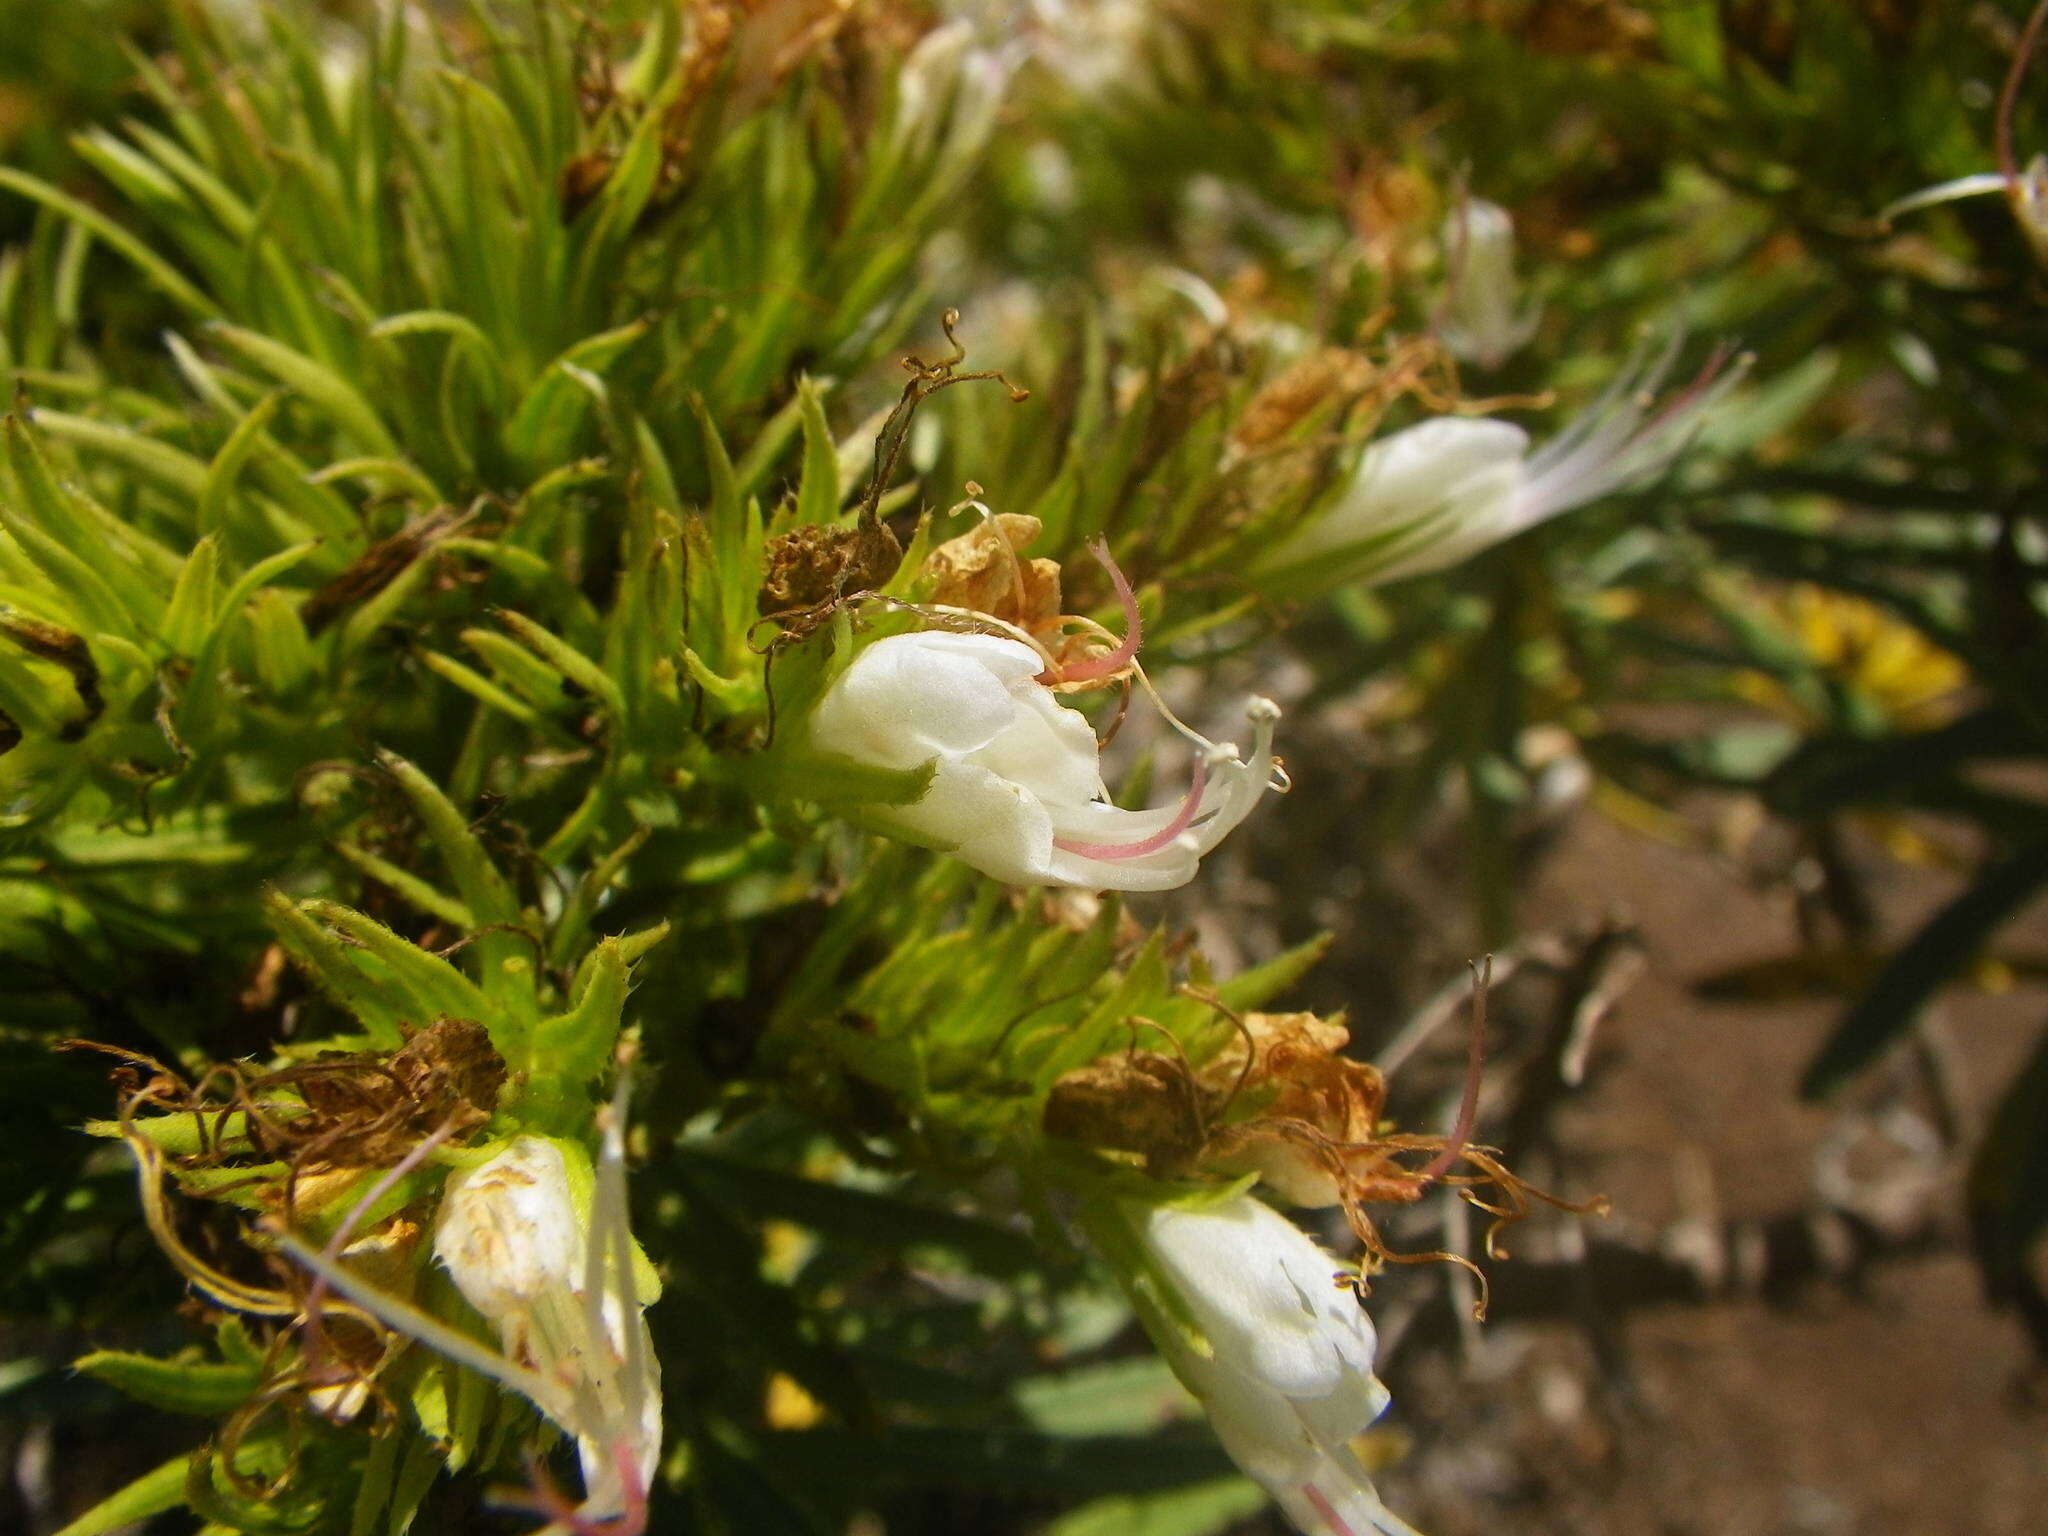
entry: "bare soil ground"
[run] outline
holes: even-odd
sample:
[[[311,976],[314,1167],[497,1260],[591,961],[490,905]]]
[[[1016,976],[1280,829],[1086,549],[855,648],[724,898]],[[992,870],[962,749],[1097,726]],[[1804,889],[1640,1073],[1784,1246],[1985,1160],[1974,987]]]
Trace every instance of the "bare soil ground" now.
[[[1798,953],[1799,853],[1768,829],[1723,836],[1740,807],[1705,800],[1681,810],[1698,844],[1645,836],[1582,804],[1548,830],[1523,911],[1524,934],[1552,937],[1566,964],[1546,982],[1532,965],[1498,991],[1486,1140],[1511,1132],[1521,1165],[1575,1194],[1605,1191],[1615,1207],[1607,1221],[1532,1223],[1509,1239],[1517,1260],[1494,1266],[1494,1318],[1482,1329],[1459,1322],[1440,1271],[1388,1273],[1373,1300],[1396,1407],[1379,1442],[1387,1502],[1432,1536],[1570,1532],[1601,1536],[2016,1536],[2048,1529],[2048,1391],[2020,1322],[1987,1306],[1967,1249],[1960,1190],[1964,1151],[2048,1013],[2040,990],[1950,994],[1935,1013],[1927,1039],[1827,1106],[1799,1102],[1796,1082],[1842,1004],[1817,993],[1723,999],[1703,981]],[[1240,871],[1235,910],[1202,922],[1253,944],[1334,926],[1341,937],[1314,985],[1328,1006],[1348,1000],[1368,1055],[1430,989],[1455,976],[1474,947],[1454,836],[1427,829],[1384,860],[1359,844],[1374,786],[1361,780],[1290,814]],[[1598,932],[1640,957],[1606,973],[1613,997],[1590,1040],[1584,1082],[1517,1120],[1531,1058],[1589,976],[1569,963]],[[1898,864],[1853,839],[1847,851],[1886,941],[1895,942],[1957,887],[1940,869]],[[1405,1069],[1433,1108],[1454,1081],[1463,1028],[1449,1023]],[[2048,914],[2035,913],[2021,941],[2040,949]]]

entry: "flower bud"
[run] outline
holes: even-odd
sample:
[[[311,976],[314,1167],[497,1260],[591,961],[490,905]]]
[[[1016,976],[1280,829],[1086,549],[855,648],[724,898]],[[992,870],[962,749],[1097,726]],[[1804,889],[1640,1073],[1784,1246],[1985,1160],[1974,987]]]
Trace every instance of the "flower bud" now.
[[[1536,306],[1522,307],[1513,265],[1514,237],[1512,217],[1498,205],[1479,199],[1464,199],[1449,213],[1441,238],[1450,272],[1444,317],[1438,329],[1442,340],[1456,357],[1487,369],[1497,368],[1531,339],[1541,316]]]
[[[573,1288],[581,1279],[579,1267],[587,1242],[575,1212],[562,1151],[555,1143],[536,1135],[517,1136],[504,1151],[477,1167],[456,1172],[446,1182],[433,1250],[465,1300],[503,1329],[509,1319],[528,1313],[551,1288]]]

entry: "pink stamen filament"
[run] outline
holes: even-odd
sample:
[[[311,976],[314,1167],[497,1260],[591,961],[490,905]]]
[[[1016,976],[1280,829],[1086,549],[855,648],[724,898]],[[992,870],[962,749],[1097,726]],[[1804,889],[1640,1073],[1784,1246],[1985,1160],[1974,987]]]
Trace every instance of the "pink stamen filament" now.
[[[1207,763],[1199,756],[1195,762],[1189,791],[1171,821],[1159,831],[1144,839],[1129,843],[1090,843],[1056,836],[1053,840],[1054,847],[1081,857],[1112,861],[1133,859],[1147,855],[1169,846],[1188,828],[1199,812],[1207,775]]]
[[[1474,976],[1474,1017],[1470,1037],[1467,1071],[1459,1112],[1448,1145],[1417,1175],[1421,1182],[1428,1183],[1449,1170],[1467,1148],[1475,1123],[1483,1077],[1486,994],[1492,975],[1492,958],[1489,954],[1482,971]]]
[[[1640,428],[1632,434],[1630,441],[1639,443],[1647,440],[1698,399],[1719,374],[1735,352],[1732,344],[1724,340],[1717,344],[1698,374]]]
[[[1105,541],[1098,539],[1088,544],[1089,551],[1110,576],[1125,619],[1125,634],[1118,646],[1111,651],[1060,666],[1040,674],[1038,680],[1048,685],[1099,680],[1116,675],[1133,661],[1142,643],[1141,615],[1133,589],[1109,552]]]
[[[1333,1536],[1357,1536],[1340,1516],[1328,1499],[1315,1484],[1302,1484],[1302,1491],[1305,1496],[1331,1528]]]

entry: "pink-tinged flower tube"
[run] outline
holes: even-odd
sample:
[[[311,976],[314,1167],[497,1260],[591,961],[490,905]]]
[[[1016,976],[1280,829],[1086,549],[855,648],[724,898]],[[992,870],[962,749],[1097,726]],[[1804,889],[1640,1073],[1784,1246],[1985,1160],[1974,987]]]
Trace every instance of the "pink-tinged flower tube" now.
[[[1156,1327],[1157,1341],[1182,1382],[1202,1401],[1221,1443],[1243,1470],[1264,1485],[1295,1525],[1310,1536],[1417,1536],[1411,1527],[1386,1509],[1349,1443],[1384,1412],[1389,1394],[1374,1374],[1377,1334],[1354,1293],[1332,1281],[1340,1266],[1292,1223],[1247,1192],[1208,1205],[1128,1207],[1128,1217],[1147,1259],[1201,1335],[1192,1339],[1185,1327]]]
[[[1565,430],[1533,451],[1527,431],[1503,420],[1468,417],[1434,417],[1368,445],[1345,492],[1281,543],[1262,563],[1261,579],[1278,586],[1360,580],[1378,584],[1444,569],[1546,520],[1653,477],[1671,464],[1745,368],[1741,362],[1724,369],[1718,353],[1696,379],[1660,407],[1653,397],[1672,359],[1669,350],[1661,360],[1626,371]]]
[[[817,750],[898,771],[933,765],[930,786],[914,804],[871,806],[864,818],[891,835],[948,852],[996,879],[1019,885],[1164,891],[1192,880],[1200,860],[1247,816],[1277,776],[1271,740],[1279,709],[1264,699],[1253,699],[1246,710],[1255,736],[1248,758],[1228,746],[1206,746],[1189,792],[1178,805],[1139,812],[1111,805],[1102,777],[1098,745],[1087,718],[1064,705],[1043,680],[1046,657],[1022,641],[989,634],[927,631],[884,638],[866,647],[827,691],[810,720],[810,742]]]

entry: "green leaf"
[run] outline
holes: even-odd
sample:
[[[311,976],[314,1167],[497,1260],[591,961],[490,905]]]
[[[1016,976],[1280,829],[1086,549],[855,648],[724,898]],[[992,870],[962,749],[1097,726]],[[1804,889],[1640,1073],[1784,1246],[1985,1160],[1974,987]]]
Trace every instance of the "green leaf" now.
[[[255,449],[263,442],[268,427],[284,397],[281,391],[273,391],[257,402],[238,422],[207,467],[198,497],[198,529],[203,536],[224,526],[231,497],[242,469]]]
[[[212,301],[134,235],[83,202],[18,169],[0,165],[0,187],[7,187],[40,203],[91,232],[106,245],[123,256],[164,293],[193,314],[207,316],[219,313]]]
[[[519,462],[535,470],[553,468],[567,455],[589,405],[603,396],[602,372],[651,328],[652,320],[644,317],[621,327],[582,339],[554,360],[527,391],[503,432],[504,446]]]
[[[207,327],[209,333],[295,392],[370,455],[386,458],[400,458],[401,450],[370,403],[354,385],[333,370],[276,339],[218,320]]]
[[[1066,1514],[1045,1528],[1043,1536],[1211,1536],[1239,1525],[1265,1507],[1270,1498],[1258,1484],[1242,1476],[1208,1480],[1189,1487],[1144,1495],[1115,1495],[1096,1500]]]
[[[261,1371],[244,1364],[168,1360],[122,1351],[96,1351],[75,1361],[75,1369],[137,1400],[168,1411],[199,1416],[217,1416],[236,1409],[252,1395],[260,1383]]]
[[[798,525],[825,525],[836,521],[844,494],[839,475],[837,451],[824,413],[821,394],[816,385],[807,378],[798,385],[803,412],[804,457],[797,504]]]
[[[1809,1066],[1799,1085],[1803,1097],[1816,1098],[1831,1092],[1869,1065],[1910,1029],[1939,988],[1983,949],[1991,934],[2048,884],[2048,837],[1989,867],[1969,889],[1945,906],[1894,956],[1863,999],[1851,1010]]]
[[[1201,1410],[1164,1361],[1156,1356],[1141,1356],[1018,1381],[1010,1392],[1013,1402],[1034,1427],[1053,1434],[1137,1434],[1150,1432],[1173,1420],[1199,1417]]]
[[[134,592],[132,583],[124,583],[119,591],[78,548],[80,529],[91,521],[71,505],[69,493],[58,483],[31,432],[15,414],[5,418],[9,462],[24,493],[26,508],[0,496],[0,528],[11,535],[67,601],[96,627],[112,633],[132,635],[146,630],[144,594]],[[95,541],[86,545],[100,554]]]
[[[369,877],[388,887],[422,912],[465,932],[475,927],[474,918],[468,908],[410,872],[367,850],[345,842],[339,842],[334,845],[337,854]]]
[[[509,609],[499,609],[493,617],[571,682],[602,703],[615,719],[623,717],[626,703],[617,682],[598,664],[582,652],[523,614]]]
[[[350,951],[328,930],[316,922],[285,893],[271,889],[264,897],[264,905],[282,946],[310,979],[350,1013],[381,1049],[397,1049],[405,1038],[400,1023],[424,1024],[431,1020],[410,1017],[389,984],[366,975],[356,964]]]
[[[164,614],[163,640],[172,655],[193,655],[213,630],[213,606],[221,594],[221,554],[212,539],[201,539],[187,558]]]
[[[378,762],[393,776],[422,819],[461,895],[480,924],[511,924],[520,919],[517,897],[469,825],[437,784],[414,764],[394,752],[378,752]]]
[[[1240,1010],[1260,1008],[1289,989],[1321,960],[1332,940],[1331,934],[1321,934],[1260,964],[1244,970],[1218,986],[1216,992],[1227,1005]]]
[[[761,1219],[781,1218],[841,1240],[895,1254],[921,1245],[957,1253],[982,1273],[995,1276],[1026,1274],[1044,1263],[1036,1243],[1023,1233],[898,1194],[820,1181],[680,1145],[671,1154],[690,1168],[693,1179],[736,1196],[734,1204]]]
[[[379,962],[388,975],[407,1022],[423,1026],[441,1015],[491,1024],[492,1011],[478,987],[448,961],[410,942],[366,915],[331,901],[309,900],[300,904],[307,915],[336,929],[359,946],[361,952]]]
[[[608,938],[600,942],[577,971],[570,1010],[540,1023],[534,1031],[532,1057],[534,1071],[573,1083],[588,1082],[600,1077],[609,1065],[622,1020],[623,1010],[630,988],[630,969],[618,939]]]
[[[123,426],[55,410],[39,409],[34,417],[37,427],[54,437],[98,453],[185,497],[197,497],[205,482],[207,467],[203,460],[145,434]]]
[[[2048,1294],[2031,1259],[2039,1236],[2048,1225],[2048,1032],[2000,1101],[1971,1167],[1966,1191],[1973,1240],[1992,1297],[2021,1304],[2039,1335],[2048,1331]]]
[[[821,1477],[969,1489],[980,1495],[997,1492],[1034,1498],[1087,1496],[1173,1488],[1234,1475],[1234,1465],[1208,1432],[1172,1435],[1064,1437],[1022,1430],[892,1425],[884,1437],[824,1428],[770,1437],[778,1452]]]
[[[192,1462],[191,1452],[171,1459],[96,1505],[57,1532],[54,1536],[101,1536],[184,1504],[187,1478]]]
[[[751,791],[766,799],[786,798],[806,801],[828,809],[915,804],[924,797],[936,772],[938,760],[934,758],[914,768],[898,770],[879,767],[835,754],[793,750],[765,753],[750,764],[746,780]]]

